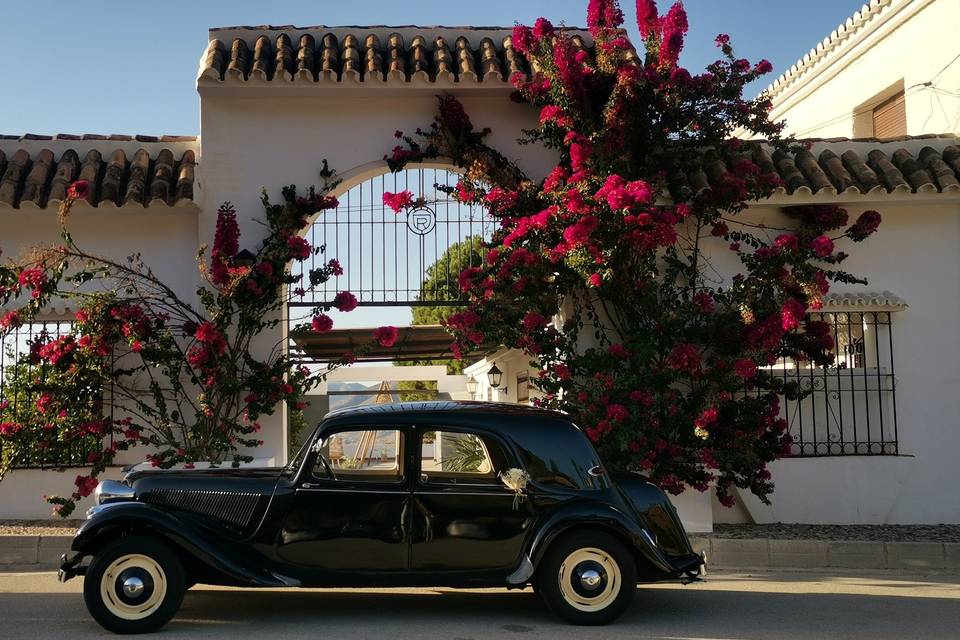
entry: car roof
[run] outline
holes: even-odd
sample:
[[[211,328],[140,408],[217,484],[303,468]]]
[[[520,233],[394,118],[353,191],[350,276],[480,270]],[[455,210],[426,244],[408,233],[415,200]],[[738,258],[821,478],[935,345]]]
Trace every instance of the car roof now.
[[[518,404],[477,401],[444,401],[401,402],[358,406],[336,410],[327,414],[322,423],[358,424],[366,420],[375,420],[379,422],[395,422],[399,424],[443,424],[448,421],[454,424],[465,426],[471,425],[512,433],[538,431],[549,429],[555,430],[563,423],[573,430],[580,432],[564,413]]]

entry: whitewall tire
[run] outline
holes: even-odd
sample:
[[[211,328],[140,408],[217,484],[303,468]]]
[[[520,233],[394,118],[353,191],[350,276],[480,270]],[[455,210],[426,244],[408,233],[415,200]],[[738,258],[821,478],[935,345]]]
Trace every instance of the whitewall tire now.
[[[142,633],[154,631],[162,627],[175,615],[181,604],[185,590],[184,572],[178,557],[166,544],[152,538],[132,536],[111,543],[95,555],[84,577],[84,599],[91,616],[105,628],[116,633]]]
[[[618,539],[604,532],[583,530],[562,536],[551,545],[537,570],[536,587],[548,606],[559,616],[572,624],[587,625],[607,624],[621,615],[631,603],[636,590],[637,575],[634,557]]]

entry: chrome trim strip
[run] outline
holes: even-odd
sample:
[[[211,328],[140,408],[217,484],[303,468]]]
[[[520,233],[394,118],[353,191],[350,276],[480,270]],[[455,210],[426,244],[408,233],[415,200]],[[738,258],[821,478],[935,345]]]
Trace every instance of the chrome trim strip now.
[[[415,490],[414,495],[450,496],[482,496],[505,497],[514,498],[515,494],[505,491],[498,492],[460,491],[423,491]]]
[[[345,489],[331,488],[326,488],[314,486],[308,486],[304,485],[296,489],[297,492],[322,492],[345,493],[376,493],[383,494],[383,493],[400,495],[411,494],[410,490],[363,488],[358,489],[356,488]]]

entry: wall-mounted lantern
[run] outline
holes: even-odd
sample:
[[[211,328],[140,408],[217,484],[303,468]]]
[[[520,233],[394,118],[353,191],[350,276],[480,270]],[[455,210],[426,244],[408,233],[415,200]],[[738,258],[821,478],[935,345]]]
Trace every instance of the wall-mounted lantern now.
[[[503,373],[494,363],[492,367],[489,370],[487,374],[490,385],[493,389],[501,390],[501,386]]]

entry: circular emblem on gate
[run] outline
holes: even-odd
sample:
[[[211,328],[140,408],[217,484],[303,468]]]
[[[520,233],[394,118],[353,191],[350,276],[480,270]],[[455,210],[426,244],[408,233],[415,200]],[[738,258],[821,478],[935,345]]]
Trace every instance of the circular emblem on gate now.
[[[432,231],[436,225],[436,215],[429,207],[422,206],[414,209],[408,212],[406,222],[409,230],[413,233],[419,235],[426,235]]]

